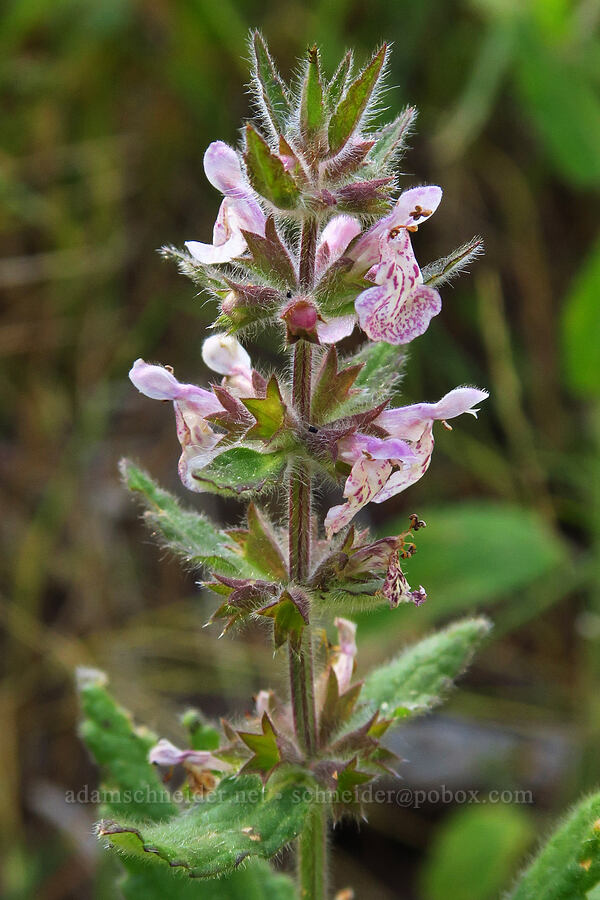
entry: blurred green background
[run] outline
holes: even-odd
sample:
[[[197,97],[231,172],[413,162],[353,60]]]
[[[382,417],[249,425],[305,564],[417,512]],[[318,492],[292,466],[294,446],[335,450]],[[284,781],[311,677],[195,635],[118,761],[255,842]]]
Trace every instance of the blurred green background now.
[[[430,593],[427,605],[361,619],[359,672],[418,634],[463,612],[487,611],[496,623],[492,640],[444,711],[400,732],[393,747],[410,761],[401,767],[405,787],[424,789],[532,790],[533,803],[372,805],[368,824],[340,826],[335,833],[334,885],[354,884],[358,897],[489,900],[505,888],[541,833],[568,803],[600,780],[600,304],[600,53],[598,0],[395,0],[315,0],[310,4],[248,0],[12,0],[1,14],[0,285],[5,298],[0,313],[2,604],[0,791],[3,897],[47,900],[114,897],[111,864],[100,857],[92,833],[93,805],[64,803],[65,791],[95,786],[96,773],[77,739],[72,672],[82,662],[107,670],[115,695],[141,719],[172,740],[181,739],[176,716],[191,701],[213,715],[249,709],[253,691],[277,681],[279,668],[261,634],[217,641],[215,629],[200,629],[210,607],[189,576],[153,546],[117,478],[116,463],[124,453],[138,459],[166,486],[177,491],[177,446],[170,409],[143,401],[126,380],[129,365],[138,355],[174,364],[183,380],[204,379],[198,350],[213,312],[155,251],[162,243],[207,238],[220,200],[203,176],[202,153],[212,139],[234,140],[248,110],[246,33],[251,26],[262,28],[286,77],[309,42],[318,41],[330,72],[347,46],[362,60],[383,37],[394,42],[387,106],[393,116],[409,101],[419,107],[418,133],[403,164],[405,186],[425,181],[442,184],[446,196],[438,214],[417,237],[418,258],[424,264],[480,232],[488,250],[471,274],[444,291],[444,311],[410,350],[405,400],[434,400],[459,383],[475,383],[492,391],[478,422],[458,420],[452,434],[439,429],[436,454],[427,479],[376,512],[386,532],[416,509],[429,522],[407,574]],[[205,497],[190,500],[233,523],[240,511]]]

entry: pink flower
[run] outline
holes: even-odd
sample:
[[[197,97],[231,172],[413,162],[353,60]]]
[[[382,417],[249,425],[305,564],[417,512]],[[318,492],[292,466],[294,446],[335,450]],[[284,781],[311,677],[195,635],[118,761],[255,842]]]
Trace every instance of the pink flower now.
[[[194,259],[201,263],[209,265],[228,262],[240,256],[245,250],[247,245],[241,229],[264,236],[265,224],[265,216],[252,191],[243,173],[237,153],[224,142],[218,141],[210,144],[205,153],[204,160],[205,173],[210,183],[225,195],[213,231],[213,243],[209,244],[192,241],[186,242],[186,247]]]
[[[422,585],[417,590],[412,590],[400,565],[400,555],[397,549],[391,555],[385,580],[382,589],[382,593],[389,601],[391,608],[395,608],[402,602],[412,602],[418,606],[425,602],[427,594]]]
[[[326,226],[321,234],[316,256],[316,274],[319,278],[327,269],[342,257],[349,244],[361,232],[361,225],[357,218],[342,214],[332,218]],[[333,344],[350,335],[354,329],[356,318],[353,314],[329,318],[325,321],[319,320],[316,327],[319,340],[324,344]]]
[[[173,402],[176,422],[177,435],[182,448],[182,454],[179,461],[179,475],[184,485],[191,490],[197,490],[198,486],[192,475],[192,471],[205,465],[216,455],[215,449],[221,438],[205,419],[206,416],[223,411],[222,405],[212,392],[190,384],[181,384],[168,368],[148,364],[141,359],[137,359],[129,373],[130,380],[139,391],[152,399],[169,400]]]
[[[150,763],[165,766],[172,766],[181,764],[214,771],[230,771],[232,766],[214,756],[211,752],[189,749],[181,750],[167,740],[163,738],[150,750],[148,759]]]
[[[214,371],[225,376],[223,380],[223,385],[234,394],[244,397],[250,397],[254,395],[251,360],[247,352],[235,337],[221,332],[210,336],[203,342],[202,351],[202,357],[205,364]]]
[[[340,694],[344,693],[350,686],[354,668],[354,663],[357,651],[355,636],[357,627],[355,623],[343,618],[338,617],[334,619],[334,624],[338,630],[339,650],[336,654],[332,667],[336,675]]]
[[[433,425],[434,420],[446,420],[464,413],[478,414],[474,406],[488,397],[488,392],[474,388],[455,388],[435,404],[423,403],[383,411],[373,423],[385,430],[389,436],[383,439],[358,433],[342,439],[338,446],[339,458],[353,466],[343,491],[346,503],[333,507],[328,512],[324,522],[329,537],[348,525],[358,511],[370,502],[381,503],[399,493],[420,479],[429,466],[434,446]]]

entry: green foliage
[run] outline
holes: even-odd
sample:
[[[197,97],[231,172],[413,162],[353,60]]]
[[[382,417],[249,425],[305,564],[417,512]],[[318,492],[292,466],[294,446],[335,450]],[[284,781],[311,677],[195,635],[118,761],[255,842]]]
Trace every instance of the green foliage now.
[[[284,286],[296,284],[296,275],[293,264],[288,253],[279,236],[272,216],[266,222],[264,237],[250,232],[243,231],[245,239],[252,256],[251,269],[259,274],[270,282],[274,282]]]
[[[311,406],[311,421],[315,424],[319,424],[328,420],[335,409],[346,401],[355,382],[361,371],[361,365],[346,366],[339,369],[337,351],[333,344],[325,355],[315,381]]]
[[[221,738],[219,731],[207,721],[205,719],[201,712],[195,709],[189,709],[181,716],[181,722],[188,734],[190,747],[196,750],[215,750],[219,747]]]
[[[317,47],[313,46],[308,52],[307,71],[303,86],[300,110],[300,130],[307,141],[319,133],[324,123],[324,113],[323,90],[321,79],[319,52]]]
[[[157,741],[156,735],[146,729],[135,728],[129,714],[115,702],[106,689],[106,676],[96,670],[80,669],[78,673],[78,686],[83,719],[80,725],[80,735],[101,769],[102,777],[102,789],[105,798],[101,806],[101,815],[124,816],[140,821],[145,820],[160,821],[173,815],[176,809],[153,767],[148,761],[149,750]]]
[[[192,473],[201,490],[240,499],[248,499],[259,493],[273,488],[281,482],[281,474],[287,460],[287,454],[282,451],[264,453],[244,447],[235,447],[222,453],[209,465]]]
[[[353,56],[352,51],[347,51],[338,66],[327,88],[326,97],[329,109],[333,110],[337,105],[347,84],[352,67],[353,61]]]
[[[366,702],[372,712],[378,710],[382,717],[404,718],[422,714],[438,704],[449,691],[454,681],[468,666],[475,651],[491,627],[490,622],[486,618],[463,619],[424,639],[405,650],[390,662],[370,672],[366,677],[361,695],[361,702]]]
[[[595,246],[577,275],[564,302],[562,327],[564,365],[570,388],[579,395],[591,398],[597,397],[600,390],[600,304],[598,299],[600,280],[600,240]]]
[[[525,871],[510,894],[508,900],[584,900],[586,893],[600,882],[600,793],[595,793],[582,800],[572,811],[563,824],[559,826],[533,862]]]
[[[355,387],[362,390],[367,395],[378,397],[390,391],[401,375],[405,357],[405,352],[404,348],[381,342],[377,343],[367,342],[350,360],[355,364],[362,364],[362,368],[355,381]]]
[[[289,772],[279,778],[273,777],[265,788],[257,776],[227,777],[220,782],[216,791],[197,803],[184,814],[168,822],[139,826],[134,822],[117,823],[105,820],[98,827],[98,832],[120,855],[148,860],[148,865],[159,868],[169,865],[197,878],[211,878],[233,871],[244,859],[253,857],[270,858],[296,837],[302,828],[311,793],[301,787],[297,773]]]
[[[277,600],[259,610],[259,614],[273,619],[273,633],[275,645],[278,649],[288,639],[293,649],[300,650],[304,628],[308,621],[307,613],[302,609],[301,605],[290,592],[285,591]]]
[[[419,615],[428,620],[481,604],[487,604],[513,593],[517,602],[521,602],[517,592],[566,563],[566,546],[539,514],[516,505],[478,501],[458,504],[450,507],[420,510],[428,524],[426,531],[420,533],[418,553],[407,562],[405,567],[410,583],[423,583],[430,599],[420,610]],[[401,530],[404,523],[400,520],[393,524],[391,530]]]
[[[339,152],[345,145],[359,124],[370,100],[382,70],[387,55],[387,45],[383,44],[381,48],[345,92],[330,120],[328,133],[330,154],[334,154]]]
[[[252,398],[241,400],[244,405],[257,421],[246,435],[247,440],[259,440],[270,441],[280,431],[284,424],[286,415],[286,406],[283,401],[276,376],[272,375],[267,385],[265,397]]]
[[[284,210],[292,210],[297,206],[300,194],[299,190],[291,174],[286,171],[280,158],[271,151],[267,143],[251,124],[246,126],[246,151],[244,155],[249,178],[252,185],[259,194],[278,208]]]
[[[448,816],[437,831],[427,862],[422,872],[422,886],[423,900],[448,900],[448,886],[452,884],[452,900],[495,900],[511,878],[534,836],[534,827],[530,816],[521,807],[500,804],[462,807]]]
[[[255,31],[252,36],[251,46],[253,67],[253,81],[266,110],[266,117],[270,123],[274,137],[285,133],[287,122],[291,113],[291,102],[284,84],[277,71],[263,37],[259,32]]]
[[[145,860],[121,857],[128,875],[119,885],[125,900],[297,900],[297,893],[292,879],[285,875],[274,872],[266,861],[255,859],[248,862],[227,876],[221,878],[205,880],[197,879],[193,880],[170,869],[147,864]]]
[[[254,504],[250,504],[247,510],[247,522],[248,526],[246,530],[238,530],[231,533],[239,545],[243,556],[253,568],[275,580],[284,581],[288,575],[287,564],[277,538],[274,528],[261,510]]]
[[[165,545],[192,566],[206,566],[217,572],[229,574],[252,574],[252,569],[244,563],[243,558],[231,548],[231,540],[224,532],[218,529],[203,515],[194,511],[183,509],[176,498],[157,484],[147,473],[125,458],[120,464],[121,475],[128,489],[139,496],[146,508],[144,518],[148,526]]]
[[[259,774],[262,780],[266,782],[273,771],[281,761],[281,755],[273,725],[266,712],[262,716],[261,723],[262,733],[238,732],[239,736],[245,745],[251,750],[253,755],[244,766],[243,773],[254,773]]]
[[[413,107],[407,107],[397,118],[379,130],[372,136],[376,143],[369,155],[370,162],[379,166],[389,166],[396,161],[404,146],[417,114],[417,110]]]

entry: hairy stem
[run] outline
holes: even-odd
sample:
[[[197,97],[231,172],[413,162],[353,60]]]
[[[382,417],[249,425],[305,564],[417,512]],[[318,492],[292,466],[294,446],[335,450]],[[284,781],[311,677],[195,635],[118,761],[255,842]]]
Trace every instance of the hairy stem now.
[[[327,808],[326,803],[312,803],[307,814],[302,833],[299,839],[298,854],[298,870],[300,886],[300,897],[304,900],[324,900],[327,895]]]
[[[304,630],[302,645],[299,651],[289,648],[290,690],[297,739],[309,760],[315,757],[317,750],[317,726],[315,700],[312,639],[309,625]],[[290,477],[289,494],[289,568],[291,578],[300,585],[307,580],[310,573],[312,476],[309,464],[299,462]],[[298,840],[298,875],[301,898],[305,900],[325,900],[326,894],[327,816],[325,804],[313,804],[308,812],[304,829]],[[310,425],[312,370],[312,345],[301,339],[294,345],[292,398],[295,411],[300,421],[306,426]],[[300,246],[299,273],[301,287],[308,292],[313,288],[318,228],[316,220],[311,218],[303,224]]]

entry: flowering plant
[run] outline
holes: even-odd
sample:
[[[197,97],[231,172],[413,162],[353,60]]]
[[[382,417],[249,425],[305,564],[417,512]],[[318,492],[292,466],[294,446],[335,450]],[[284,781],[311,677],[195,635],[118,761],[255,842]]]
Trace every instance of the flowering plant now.
[[[409,107],[384,128],[373,124],[388,54],[386,44],[357,72],[349,52],[330,80],[324,77],[317,48],[309,49],[298,83],[290,88],[280,79],[261,35],[252,35],[253,87],[260,128],[248,123],[240,151],[217,140],[204,153],[205,176],[223,196],[210,244],[189,240],[182,251],[169,247],[162,251],[217,304],[214,332],[203,343],[202,360],[217,376],[208,389],[178,381],[172,368],[136,360],[129,376],[145,397],[172,402],[181,453],[178,472],[187,490],[232,497],[246,504],[243,526],[223,531],[199,513],[184,509],[130,461],[121,466],[126,484],[146,502],[148,522],[166,545],[205,572],[204,584],[218,599],[212,618],[226,631],[256,620],[269,626],[275,647],[289,668],[289,695],[260,690],[250,720],[212,725],[192,711],[184,717],[190,745],[184,749],[135,728],[109,695],[99,672],[82,672],[83,736],[102,764],[109,784],[120,789],[161,788],[159,777],[178,771],[186,780],[179,806],[165,787],[157,802],[107,800],[98,833],[120,854],[128,873],[122,889],[127,896],[246,896],[253,890],[272,898],[297,896],[294,884],[266,863],[289,843],[296,842],[299,897],[318,900],[327,896],[327,828],[332,818],[360,813],[364,788],[381,774],[393,772],[398,761],[384,743],[387,730],[435,705],[465,667],[490,626],[484,618],[466,619],[424,640],[372,672],[356,678],[356,626],[348,617],[354,611],[426,601],[426,588],[410,586],[402,566],[415,550],[414,536],[426,523],[412,514],[402,534],[375,539],[355,518],[369,503],[383,503],[423,478],[432,460],[435,429],[466,413],[475,415],[488,393],[475,387],[457,386],[436,402],[397,405],[397,385],[407,345],[424,333],[443,306],[438,289],[478,255],[482,242],[476,238],[424,268],[416,262],[412,236],[438,208],[443,194],[438,186],[416,186],[398,192],[396,166],[416,113]],[[253,364],[242,342],[267,324],[278,328],[290,371],[268,374]],[[313,493],[316,483],[343,490],[343,499],[321,516]],[[346,356],[337,346],[358,328],[365,339],[358,350]]]

